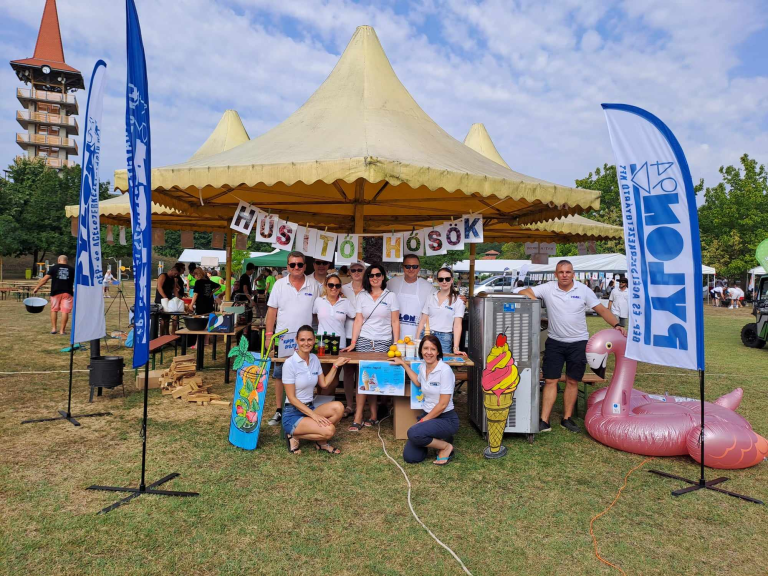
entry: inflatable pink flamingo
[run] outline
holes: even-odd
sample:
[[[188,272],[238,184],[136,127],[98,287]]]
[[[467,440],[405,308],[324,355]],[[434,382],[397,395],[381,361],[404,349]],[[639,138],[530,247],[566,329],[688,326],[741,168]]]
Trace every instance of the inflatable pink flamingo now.
[[[624,357],[627,339],[617,330],[605,329],[590,337],[586,350],[589,364],[595,371],[605,368],[608,354],[613,353],[616,359],[615,368],[609,387],[595,391],[589,398],[585,426],[592,437],[604,444],[623,451],[652,456],[671,456],[689,454],[696,462],[701,462],[699,441],[700,431],[701,405],[698,400],[669,396],[651,395],[633,389],[637,362]],[[735,469],[751,467],[761,462],[768,454],[768,441],[753,431],[749,423],[734,411],[740,403],[743,393],[742,389],[738,388],[713,402],[705,402],[705,465],[712,468]]]

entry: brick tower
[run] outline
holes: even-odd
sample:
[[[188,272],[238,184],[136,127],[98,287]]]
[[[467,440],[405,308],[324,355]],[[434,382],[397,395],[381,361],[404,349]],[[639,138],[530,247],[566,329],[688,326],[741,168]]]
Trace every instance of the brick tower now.
[[[17,97],[23,109],[17,112],[17,121],[26,132],[16,133],[16,141],[29,157],[43,157],[48,166],[56,169],[76,164],[69,156],[78,156],[78,145],[71,136],[79,135],[79,127],[76,118],[79,112],[78,104],[73,92],[84,88],[82,73],[65,63],[56,4],[56,0],[46,0],[45,6],[33,57],[9,62],[19,79],[30,88],[17,88]]]

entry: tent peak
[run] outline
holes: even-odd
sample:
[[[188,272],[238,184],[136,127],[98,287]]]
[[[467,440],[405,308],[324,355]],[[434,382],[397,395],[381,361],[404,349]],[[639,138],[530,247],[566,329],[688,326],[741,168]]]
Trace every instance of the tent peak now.
[[[223,114],[212,134],[208,138],[189,160],[194,160],[215,155],[228,150],[250,140],[249,136],[242,123],[240,116],[236,110],[228,109]]]
[[[500,155],[490,137],[484,124],[480,123],[474,123],[471,127],[464,140],[464,144],[491,160],[507,168],[511,168]]]

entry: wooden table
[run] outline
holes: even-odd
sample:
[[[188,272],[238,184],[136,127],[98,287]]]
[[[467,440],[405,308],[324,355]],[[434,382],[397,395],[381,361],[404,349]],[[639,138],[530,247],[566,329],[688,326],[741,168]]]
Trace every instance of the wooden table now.
[[[411,409],[410,404],[410,381],[406,373],[405,396],[393,396],[393,426],[396,439],[407,439],[407,430],[417,422],[420,411]],[[362,361],[386,361],[390,360],[385,353],[369,352],[348,352],[336,356],[326,355],[317,357],[322,364],[331,364],[341,357],[350,357],[349,364],[357,365]],[[465,367],[469,368],[474,366],[474,361],[465,357],[463,362],[445,362],[453,368]],[[288,358],[272,358],[273,362],[282,363]]]
[[[248,326],[246,325],[238,325],[233,332],[227,333],[208,332],[207,330],[201,331],[194,331],[186,329],[178,329],[175,334],[182,336],[181,341],[181,355],[186,354],[186,335],[197,335],[196,354],[196,369],[201,371],[204,367],[204,356],[205,336],[212,336],[216,337],[221,336],[225,336],[225,383],[229,383],[230,364],[230,360],[228,355],[230,350],[232,336],[236,337],[244,331]],[[214,337],[213,346],[214,353],[213,358],[215,360],[216,339]]]

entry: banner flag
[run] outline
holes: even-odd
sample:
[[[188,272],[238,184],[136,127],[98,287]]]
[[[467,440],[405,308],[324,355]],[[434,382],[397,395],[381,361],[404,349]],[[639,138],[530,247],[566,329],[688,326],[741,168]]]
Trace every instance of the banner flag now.
[[[426,229],[421,229],[419,230],[415,230],[409,233],[405,233],[404,238],[404,255],[407,255],[411,254],[419,256],[423,256],[425,251],[425,239]]]
[[[127,168],[131,214],[134,276],[135,280],[134,341],[133,367],[137,368],[144,365],[149,360],[151,283],[152,230],[150,209],[151,203],[151,154],[150,121],[147,74],[144,50],[138,16],[133,0],[126,0],[127,24],[127,90],[126,123]]]
[[[288,251],[292,250],[298,226],[298,224],[282,220],[278,220],[277,232],[275,242],[272,243],[273,248]]]
[[[338,246],[335,259],[336,265],[351,264],[358,261],[358,247],[359,235],[346,235],[338,237]]]
[[[603,104],[616,163],[624,226],[628,277],[631,295],[626,356],[639,361],[687,369],[704,370],[702,275],[701,250],[695,192],[687,161],[677,140],[669,128],[659,119],[643,109],[623,104]]]
[[[80,195],[79,220],[77,239],[77,252],[75,270],[74,299],[72,318],[71,344],[100,339],[106,335],[103,294],[103,280],[99,210],[99,178],[100,144],[104,88],[106,76],[106,63],[99,59],[95,65],[91,76],[86,109],[86,124],[84,133]]]
[[[332,263],[336,249],[337,234],[332,232],[317,230],[317,239],[314,252],[313,254],[306,254],[306,256],[312,256],[317,260],[327,261]]]
[[[394,233],[392,234],[383,234],[383,247],[382,262],[403,262],[403,233]]]
[[[476,214],[463,215],[464,229],[464,243],[483,243],[483,219],[482,215]]]

